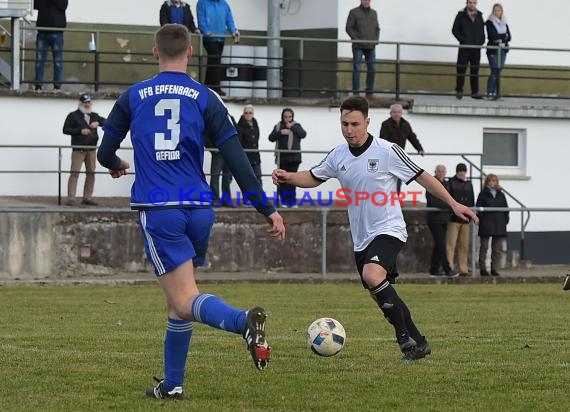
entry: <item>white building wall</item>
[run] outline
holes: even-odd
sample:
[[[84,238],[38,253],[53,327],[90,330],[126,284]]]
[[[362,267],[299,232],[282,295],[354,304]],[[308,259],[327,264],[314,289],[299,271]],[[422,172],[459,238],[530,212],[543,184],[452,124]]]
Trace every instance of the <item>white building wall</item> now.
[[[466,6],[463,0],[440,0],[428,3],[422,0],[409,0],[398,2],[372,0],[371,7],[377,10],[381,29],[381,41],[394,42],[428,43],[454,45],[456,41],[451,32],[454,19],[458,11]],[[513,36],[512,47],[568,48],[567,40],[570,35],[570,29],[566,17],[570,12],[570,3],[564,0],[546,0],[539,2],[512,0],[503,0],[502,4]],[[553,52],[548,54],[525,51],[512,51],[508,57],[509,63],[516,64],[570,65],[570,53]],[[455,61],[457,53],[454,48],[426,48],[403,46],[401,53],[402,59],[437,61]],[[338,23],[339,39],[349,40],[345,30],[346,19],[350,9],[360,4],[358,0],[344,0],[339,2]],[[386,45],[377,48],[377,57],[381,59],[395,59],[395,47]],[[485,21],[491,12],[495,0],[478,0],[478,9],[482,11]],[[342,43],[339,46],[339,55],[346,57],[351,56],[350,44]]]
[[[381,40],[391,42],[414,42],[455,45],[456,41],[451,34],[451,27],[457,11],[466,5],[463,0],[440,0],[428,3],[423,0],[387,1],[372,0],[372,7],[378,11],[381,30]],[[565,0],[525,1],[515,0],[503,0],[503,4],[513,36],[512,47],[568,48],[567,40],[570,36],[570,27],[567,23],[567,17],[570,13],[570,3]],[[136,2],[109,0],[72,0],[69,5],[67,14],[69,22],[143,25],[158,26],[158,12],[163,0],[140,0]],[[359,4],[359,0],[282,0],[281,25],[283,30],[314,28],[338,28],[340,40],[349,40],[345,31],[345,25],[349,10]],[[248,30],[267,31],[267,0],[229,0],[238,28]],[[512,51],[508,59],[510,64],[533,64],[570,66],[570,52],[539,53],[531,51]],[[401,55],[402,59],[455,62],[456,50],[452,48],[425,48],[404,46]],[[377,49],[379,59],[395,59],[395,46],[385,45]],[[486,19],[490,12],[495,0],[480,0],[478,6]],[[351,57],[350,44],[339,44],[339,56]],[[195,16],[197,0],[189,0],[191,8]]]
[[[159,10],[164,0],[140,0],[136,2],[109,0],[97,0],[95,8],[93,0],[71,0],[66,14],[70,22],[89,23],[120,24],[158,26],[159,22]],[[286,30],[310,28],[328,28],[336,26],[339,0],[282,0],[281,21],[282,29]],[[268,0],[227,0],[231,8],[238,29],[261,31],[267,31],[267,8]],[[196,8],[197,0],[187,0],[193,14],[196,19]]]
[[[527,131],[526,180],[514,180],[502,179],[501,184],[529,207],[570,207],[570,194],[564,179],[570,145],[567,120],[419,115],[409,113],[405,116],[411,123],[427,153],[481,153],[483,129],[490,127],[523,129]],[[71,99],[7,97],[3,95],[0,99],[3,120],[0,126],[0,145],[69,145],[70,137],[62,134],[63,123],[67,114],[76,108],[76,101]],[[293,106],[296,120],[301,123],[308,133],[302,144],[303,150],[327,152],[344,141],[340,133],[338,108],[310,107]],[[0,196],[21,195],[55,196],[58,189],[57,174],[12,174],[0,173]],[[56,149],[18,149],[0,148],[0,170],[47,170],[56,171],[58,167],[58,154]],[[266,139],[272,128],[280,118],[281,106],[257,106],[256,114],[261,130],[260,149],[272,150],[275,145]],[[547,231],[570,230],[568,214],[558,213],[534,213],[528,229],[532,231]],[[95,187],[95,196],[129,196],[132,176],[116,180],[104,175],[97,175]],[[454,174],[455,163],[462,161],[458,156],[413,156],[415,160],[428,172],[432,172],[438,163],[447,164],[449,177]],[[371,121],[369,130],[374,136],[378,135],[381,122],[388,117],[388,109],[372,109],[370,113]],[[110,100],[94,100],[94,110],[106,117],[114,102]],[[275,166],[273,153],[263,153],[262,158],[263,174],[270,174]],[[325,154],[304,154],[302,168],[309,168],[318,162]],[[321,186],[317,189],[325,192],[336,190],[339,186],[335,180]],[[70,150],[66,148],[62,157],[62,170],[69,170]],[[243,106],[228,103],[229,111],[238,119]],[[514,213],[508,230],[518,231],[520,216]],[[264,188],[268,193],[274,190],[269,177],[264,177]],[[62,195],[66,193],[68,174],[62,174]],[[123,151],[120,155],[132,163],[131,151]],[[209,171],[210,156],[206,154],[204,168]],[[413,184],[406,190],[420,190],[419,186]],[[316,196],[318,190],[310,190],[311,196]],[[130,147],[130,142],[127,138],[123,146]],[[235,192],[238,188],[234,181],[232,188]],[[82,190],[82,177],[77,189]]]

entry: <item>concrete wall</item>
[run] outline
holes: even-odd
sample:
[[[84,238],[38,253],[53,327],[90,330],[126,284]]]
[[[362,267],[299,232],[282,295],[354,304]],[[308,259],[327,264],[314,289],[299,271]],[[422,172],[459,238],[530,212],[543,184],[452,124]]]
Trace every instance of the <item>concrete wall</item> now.
[[[28,279],[52,277],[87,276],[143,271],[153,272],[146,260],[142,238],[138,226],[136,213],[63,213],[0,213],[0,279]],[[252,210],[217,212],[208,253],[206,270],[219,271],[252,271],[321,272],[322,232],[321,215],[317,210],[306,211],[283,212],[287,225],[287,239],[283,242],[273,240],[266,234],[267,225],[260,215]],[[327,264],[329,272],[346,272],[355,271],[351,240],[346,212],[342,210],[329,211],[327,223]],[[398,263],[401,271],[420,272],[427,270],[431,251],[431,238],[422,213],[407,213],[408,230],[410,234],[408,245],[401,253]]]

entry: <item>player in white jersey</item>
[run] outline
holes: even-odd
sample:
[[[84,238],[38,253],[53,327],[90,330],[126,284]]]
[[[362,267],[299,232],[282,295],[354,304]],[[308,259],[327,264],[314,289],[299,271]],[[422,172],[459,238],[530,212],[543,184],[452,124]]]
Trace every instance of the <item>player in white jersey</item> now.
[[[467,221],[478,221],[476,214],[468,208],[456,202],[436,179],[413,162],[398,145],[374,137],[368,133],[368,100],[358,96],[352,96],[343,101],[340,108],[341,132],[348,143],[337,146],[316,166],[309,170],[293,173],[278,169],[274,170],[272,177],[275,184],[285,183],[305,188],[315,187],[331,178],[338,178],[345,196],[351,198],[348,207],[349,220],[354,246],[356,264],[364,286],[368,290],[388,321],[394,326],[397,341],[406,360],[420,359],[431,353],[431,348],[412,320],[409,309],[387,279],[387,274],[394,270],[398,253],[405,244],[407,234],[396,187],[398,178],[408,184],[415,180],[430,192],[447,203],[456,215]]]

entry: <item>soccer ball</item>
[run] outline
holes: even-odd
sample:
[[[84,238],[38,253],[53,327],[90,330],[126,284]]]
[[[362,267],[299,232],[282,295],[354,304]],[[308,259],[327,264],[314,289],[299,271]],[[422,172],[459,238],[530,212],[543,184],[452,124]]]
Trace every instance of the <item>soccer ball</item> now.
[[[334,319],[330,318],[319,318],[310,325],[307,331],[307,341],[312,351],[319,356],[327,357],[335,355],[341,351],[346,341],[346,335],[345,330],[341,323]]]

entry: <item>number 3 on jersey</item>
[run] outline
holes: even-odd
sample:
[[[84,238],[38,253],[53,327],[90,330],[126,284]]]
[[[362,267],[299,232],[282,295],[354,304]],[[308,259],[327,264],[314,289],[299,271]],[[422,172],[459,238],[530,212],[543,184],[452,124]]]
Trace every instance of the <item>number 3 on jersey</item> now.
[[[166,150],[175,150],[180,140],[180,126],[179,122],[180,118],[180,99],[161,99],[155,106],[155,117],[161,117],[166,116],[168,111],[170,112],[170,116],[167,120],[167,128],[170,132],[170,139],[166,139],[166,133],[155,133],[155,150],[159,151]]]

